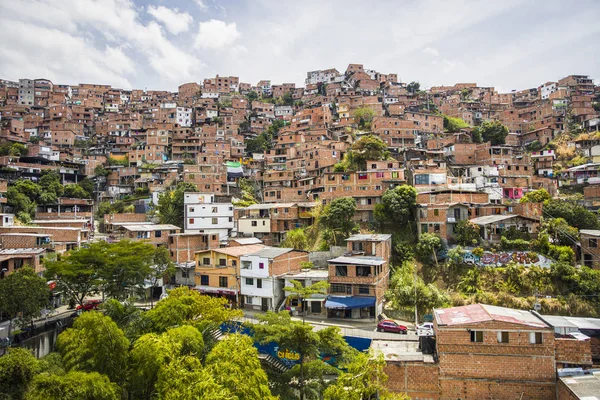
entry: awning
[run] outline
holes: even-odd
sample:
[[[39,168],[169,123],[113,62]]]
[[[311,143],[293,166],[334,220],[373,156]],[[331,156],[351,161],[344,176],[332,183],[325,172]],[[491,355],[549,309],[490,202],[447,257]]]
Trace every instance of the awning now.
[[[238,162],[228,162],[226,163],[227,169],[227,174],[228,178],[235,178],[243,176],[243,169],[240,163]]]
[[[367,297],[353,296],[343,297],[331,296],[327,298],[325,304],[325,308],[332,309],[346,309],[365,308],[375,306],[376,302],[376,297]]]

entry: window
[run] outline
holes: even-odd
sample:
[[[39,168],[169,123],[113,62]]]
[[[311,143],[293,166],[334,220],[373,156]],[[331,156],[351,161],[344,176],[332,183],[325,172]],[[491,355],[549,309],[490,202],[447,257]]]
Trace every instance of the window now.
[[[210,265],[210,258],[205,257],[204,259],[203,257],[203,265]]]
[[[352,289],[351,285],[339,284],[332,284],[331,287],[331,293],[351,294],[352,294]]]
[[[498,343],[508,343],[509,341],[509,333],[507,332],[498,332],[497,335]]]
[[[218,224],[218,218],[212,218],[212,224],[214,225]]]
[[[439,209],[435,209],[433,210],[434,212],[434,216],[439,216]]]
[[[597,246],[597,239],[589,239],[589,244],[588,242],[589,247],[591,247],[596,248]]]
[[[245,297],[246,301],[245,302],[246,304],[250,304],[251,306],[253,297],[251,296],[247,296]]]
[[[248,285],[253,286],[254,284],[254,279],[252,278],[246,278],[245,281],[246,285]]]
[[[162,237],[162,231],[155,231],[155,238],[159,238]]]
[[[250,269],[252,264],[251,263],[250,261],[242,261],[241,268],[244,269]]]
[[[189,270],[187,269],[183,269],[182,268],[181,273],[182,278],[187,279],[189,278]]]
[[[195,209],[192,207],[188,210],[193,213],[194,211],[195,213]]]
[[[357,266],[356,269],[356,276],[359,277],[367,277],[371,276],[371,267],[369,266]]]
[[[259,264],[259,269],[264,269],[264,264],[265,263],[261,262]]]
[[[542,333],[540,332],[531,332],[529,333],[530,339],[530,343],[533,344],[542,344],[543,340],[542,339]]]
[[[219,277],[219,287],[225,288],[228,287],[228,277]]]
[[[193,226],[194,222],[194,218],[190,218],[189,220],[189,224],[192,224]]]
[[[358,293],[360,294],[364,294],[368,295],[370,292],[370,287],[365,285],[360,285],[358,289]]]
[[[472,331],[471,330],[470,335],[471,342],[483,342],[483,331]]]
[[[257,221],[251,221],[251,226],[256,227],[257,225]]]
[[[212,207],[212,213],[217,213],[217,207]]]
[[[262,288],[262,279],[258,279],[256,280],[257,284],[257,288]]]
[[[201,275],[200,278],[200,284],[203,286],[209,286],[209,276],[207,275]]]
[[[222,259],[219,259],[219,266],[226,266],[226,261],[228,261],[224,258],[220,258]]]

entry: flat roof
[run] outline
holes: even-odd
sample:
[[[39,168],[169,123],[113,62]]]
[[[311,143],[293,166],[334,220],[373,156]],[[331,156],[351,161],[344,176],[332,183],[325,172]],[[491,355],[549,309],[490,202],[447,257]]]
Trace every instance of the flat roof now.
[[[361,265],[366,265],[375,266],[384,264],[384,260],[379,257],[353,257],[341,256],[327,261],[330,263],[337,264]]]
[[[6,249],[0,250],[0,255],[12,255],[31,254],[39,254],[45,252],[46,250],[42,248],[20,248],[16,249]]]
[[[311,269],[309,270],[303,270],[303,272],[293,274],[289,274],[285,275],[286,280],[287,279],[305,279],[310,278],[327,279],[329,274],[328,270],[324,269]]]
[[[84,218],[80,219],[60,219],[44,220],[46,219],[38,220],[33,220],[32,223],[35,224],[57,223],[80,223],[84,222],[86,223],[90,222],[90,218]]]
[[[50,234],[46,234],[30,233],[2,233],[0,236],[17,236],[36,237],[51,237],[54,235]]]
[[[482,304],[473,304],[469,305],[442,309],[435,309],[434,313],[438,326],[450,326],[470,324],[492,321],[497,321],[517,324],[540,328],[549,328],[547,324],[529,311]]]
[[[273,259],[277,257],[295,250],[294,248],[283,248],[269,247],[265,247],[260,250],[254,253],[247,255],[257,256],[263,258]]]
[[[506,215],[493,215],[478,217],[469,220],[471,222],[478,225],[485,225],[511,219],[518,216],[519,215],[508,214]]]
[[[232,256],[237,257],[251,254],[261,249],[265,246],[261,244],[254,244],[252,245],[230,247],[204,250],[200,251],[196,251],[195,254],[204,253],[213,251],[218,253]]]
[[[417,361],[431,363],[434,361],[432,355],[425,355],[420,351],[418,349],[419,341],[397,340],[372,340],[370,348],[373,349],[375,354],[381,353],[386,361]]]
[[[349,237],[346,241],[351,241],[349,242],[358,241],[384,241],[389,239],[393,236],[390,234],[356,234],[358,235],[353,235]]]
[[[250,237],[246,238],[230,238],[230,240],[239,244],[244,245],[257,244],[261,244],[264,242],[263,241],[255,237]]]
[[[569,389],[578,399],[587,400],[600,400],[600,371],[596,371],[591,374],[575,376],[563,377],[559,378],[562,383],[569,388]]]
[[[170,230],[177,230],[181,228],[174,225],[166,224],[143,224],[141,225],[137,225],[127,226],[129,225],[120,226],[124,229],[130,231],[147,231]]]

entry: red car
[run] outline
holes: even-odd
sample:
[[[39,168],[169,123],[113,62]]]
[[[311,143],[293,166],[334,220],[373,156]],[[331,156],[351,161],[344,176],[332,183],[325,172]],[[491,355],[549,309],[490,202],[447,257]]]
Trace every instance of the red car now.
[[[408,327],[399,324],[392,320],[383,320],[378,323],[377,327],[377,331],[382,332],[390,332],[403,334],[407,334]]]
[[[98,307],[102,302],[102,300],[98,299],[94,299],[96,300],[88,300],[83,303],[83,305],[78,305],[75,310],[79,310],[88,311],[97,309]]]

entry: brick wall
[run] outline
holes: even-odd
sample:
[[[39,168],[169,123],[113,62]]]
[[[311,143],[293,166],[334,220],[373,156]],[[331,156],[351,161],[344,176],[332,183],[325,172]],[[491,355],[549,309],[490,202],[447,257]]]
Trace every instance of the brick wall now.
[[[557,400],[579,400],[580,398],[573,393],[565,384],[562,380],[563,379],[559,379],[557,385]]]
[[[270,271],[272,275],[277,276],[282,274],[291,272],[293,273],[301,271],[301,262],[309,262],[308,252],[296,251],[291,251],[278,257],[273,260]]]
[[[493,380],[450,379],[444,378],[440,378],[440,400],[453,400],[457,399],[466,400],[479,400],[483,399],[498,400],[556,400],[556,384],[549,382],[533,382]]]
[[[52,240],[55,242],[78,242],[83,239],[81,230],[76,228],[62,228],[40,227],[32,227],[17,226],[9,228],[5,227],[0,227],[0,233],[30,233],[47,234],[52,235]]]
[[[399,393],[405,393],[413,399],[426,400],[435,400],[439,399],[439,368],[437,364],[429,364],[410,362],[387,362],[384,371],[388,376],[387,388],[392,392]]]
[[[592,359],[591,340],[579,340],[567,338],[555,338],[555,348],[556,352],[555,355],[557,367],[560,368],[559,364],[565,365],[565,364],[586,366],[584,365],[592,365]]]

